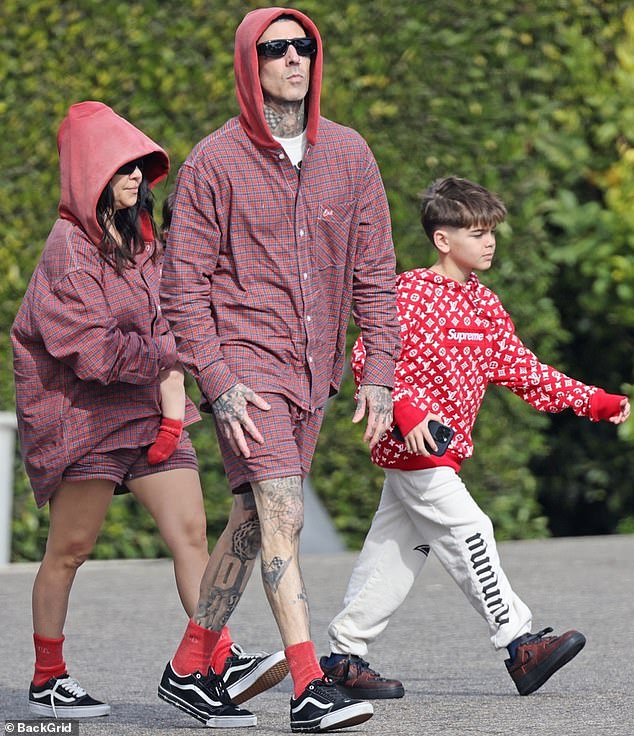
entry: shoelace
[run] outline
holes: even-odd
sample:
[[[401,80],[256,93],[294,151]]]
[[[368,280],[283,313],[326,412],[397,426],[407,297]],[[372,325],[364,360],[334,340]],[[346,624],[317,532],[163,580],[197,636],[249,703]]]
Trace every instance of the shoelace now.
[[[238,659],[248,659],[263,658],[267,656],[267,652],[261,652],[249,653],[245,652],[239,644],[233,643],[231,647],[232,656]]]
[[[528,635],[523,643],[535,643],[542,640],[545,635],[553,631],[553,627],[547,627],[540,631],[535,634]],[[552,636],[548,638],[553,638]]]
[[[344,696],[340,692],[336,687],[336,680],[328,676],[324,675],[321,680],[316,680],[311,683],[309,687],[315,692],[320,695],[325,699],[331,702],[334,702]]]
[[[54,696],[58,688],[62,688],[78,699],[86,695],[86,691],[81,687],[77,681],[70,677],[62,679],[57,679],[51,691],[50,698],[50,702],[54,716],[57,720],[57,714],[54,700]]]
[[[350,667],[351,665],[355,665],[359,671],[366,671],[373,675],[380,680],[385,680],[385,678],[381,677],[378,672],[375,671],[370,667],[368,662],[359,657],[353,659],[350,655],[346,661],[344,667],[344,675],[342,679],[345,680],[348,678]]]
[[[208,691],[209,694],[216,697],[222,704],[232,704],[231,698],[225,686],[224,681],[209,668],[207,674],[208,675],[201,675],[200,685],[202,689]]]

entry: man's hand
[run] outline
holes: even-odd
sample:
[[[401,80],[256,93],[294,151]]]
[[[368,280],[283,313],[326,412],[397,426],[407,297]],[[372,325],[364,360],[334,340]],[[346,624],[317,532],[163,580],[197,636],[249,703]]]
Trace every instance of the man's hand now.
[[[244,433],[245,429],[257,443],[263,444],[264,439],[250,418],[247,411],[247,404],[250,403],[263,410],[270,410],[270,405],[245,385],[238,383],[232,387],[213,402],[212,406],[219,432],[225,436],[234,452],[237,456],[242,455],[247,458],[251,456]]]
[[[392,424],[393,416],[393,406],[391,389],[385,386],[373,385],[362,385],[358,391],[357,406],[352,422],[357,423],[362,420],[367,410],[368,420],[363,440],[369,444],[370,449],[373,449],[383,434],[389,430]]]

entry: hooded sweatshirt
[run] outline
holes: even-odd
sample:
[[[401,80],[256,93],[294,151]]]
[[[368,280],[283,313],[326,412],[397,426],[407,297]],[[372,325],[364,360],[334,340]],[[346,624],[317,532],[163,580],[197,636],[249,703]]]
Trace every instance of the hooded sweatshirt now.
[[[319,409],[340,385],[345,355],[345,338],[351,307],[368,351],[365,382],[392,387],[395,361],[400,351],[395,291],[395,260],[388,205],[378,168],[368,146],[358,133],[319,116],[323,49],[319,31],[308,17],[294,9],[262,8],[248,13],[236,31],[234,68],[240,114],[197,144],[178,174],[175,204],[161,283],[162,304],[176,336],[182,360],[198,382],[204,397],[203,408],[239,381],[258,392],[280,393],[305,410]],[[291,15],[318,44],[310,65],[310,82],[307,97],[306,148],[299,175],[280,144],[272,136],[265,119],[256,43],[266,28],[281,15]]]
[[[491,383],[506,387],[540,411],[559,412],[570,407],[577,415],[595,420],[604,419],[619,411],[618,403],[625,397],[607,394],[597,387],[584,384],[543,363],[516,336],[513,322],[496,295],[479,281],[474,272],[464,284],[423,268],[398,275],[398,304],[401,327],[402,351],[397,366],[393,395],[395,423],[405,436],[430,413],[439,415],[442,421],[456,431],[446,454],[428,457],[408,452],[404,443],[389,432],[372,450],[372,461],[381,467],[414,470],[447,465],[458,471],[462,462],[473,454],[472,432],[487,386]],[[364,347],[359,339],[353,348],[352,367],[357,385],[361,380],[364,368]]]
[[[73,105],[59,128],[60,188],[59,219],[55,222],[12,327],[17,417],[22,456],[39,506],[45,503],[61,482],[64,470],[88,452],[141,447],[154,441],[160,420],[159,371],[176,363],[175,341],[160,311],[158,300],[159,265],[152,258],[156,246],[150,228],[144,227],[145,248],[121,275],[101,256],[97,246],[103,234],[95,214],[99,196],[116,171],[127,162],[144,157],[144,175],[152,187],[167,175],[170,164],[166,153],[149,138],[101,102],[89,101]],[[196,420],[196,411],[190,401],[186,421]]]

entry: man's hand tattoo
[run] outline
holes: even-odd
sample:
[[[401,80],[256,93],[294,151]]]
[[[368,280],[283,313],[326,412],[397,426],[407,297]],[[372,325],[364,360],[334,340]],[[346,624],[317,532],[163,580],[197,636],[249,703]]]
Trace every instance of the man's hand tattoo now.
[[[248,403],[253,401],[255,393],[245,385],[238,383],[232,387],[213,402],[212,407],[215,416],[220,422],[227,423],[235,421],[243,425],[246,412],[246,408]]]
[[[376,385],[366,385],[361,388],[365,390],[365,395],[368,406],[376,415],[378,420],[382,420],[387,424],[392,423],[392,414],[393,410],[392,393],[388,387]]]

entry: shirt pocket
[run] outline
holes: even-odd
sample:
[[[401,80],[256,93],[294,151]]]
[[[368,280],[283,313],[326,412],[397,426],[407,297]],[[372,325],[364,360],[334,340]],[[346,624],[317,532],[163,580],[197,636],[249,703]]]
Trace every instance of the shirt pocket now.
[[[354,202],[350,200],[345,201],[321,202],[318,207],[315,234],[315,244],[316,264],[319,269],[332,268],[343,268],[347,263],[351,237],[351,232],[354,209]]]

